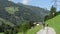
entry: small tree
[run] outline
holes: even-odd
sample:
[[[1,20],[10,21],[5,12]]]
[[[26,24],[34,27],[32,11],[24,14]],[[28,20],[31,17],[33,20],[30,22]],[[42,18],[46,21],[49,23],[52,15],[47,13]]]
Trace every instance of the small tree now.
[[[30,21],[29,24],[29,28],[30,28],[35,25],[33,24],[34,22],[35,21]]]
[[[27,23],[23,22],[20,26],[20,32],[22,32],[22,34],[25,34],[26,30],[27,32],[28,26],[27,28]]]
[[[44,21],[48,20],[49,19],[49,15],[46,15],[44,19]]]

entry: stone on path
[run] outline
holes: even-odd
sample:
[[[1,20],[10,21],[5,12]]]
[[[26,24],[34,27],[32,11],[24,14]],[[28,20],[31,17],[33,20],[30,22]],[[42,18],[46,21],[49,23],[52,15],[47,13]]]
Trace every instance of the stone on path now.
[[[45,29],[42,29],[35,34],[56,34],[55,30],[53,28],[49,27],[45,27]]]

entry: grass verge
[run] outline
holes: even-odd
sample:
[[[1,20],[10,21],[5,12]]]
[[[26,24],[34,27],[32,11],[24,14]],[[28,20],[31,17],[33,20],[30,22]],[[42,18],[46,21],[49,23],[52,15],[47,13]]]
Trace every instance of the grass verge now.
[[[33,28],[28,30],[25,34],[35,34],[41,29],[41,25],[37,26],[36,26]],[[23,34],[21,32],[17,34]]]

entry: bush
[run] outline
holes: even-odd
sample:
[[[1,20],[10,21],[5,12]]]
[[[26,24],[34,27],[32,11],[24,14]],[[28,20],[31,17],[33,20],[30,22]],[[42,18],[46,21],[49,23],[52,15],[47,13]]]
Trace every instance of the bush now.
[[[49,15],[46,15],[44,19],[45,22],[47,20],[50,19]]]
[[[20,26],[20,32],[22,32],[22,34],[24,34],[28,29],[27,23],[23,22]]]
[[[34,27],[34,23],[33,25],[34,21],[30,21],[28,27],[29,25],[29,29],[31,29],[31,27]]]

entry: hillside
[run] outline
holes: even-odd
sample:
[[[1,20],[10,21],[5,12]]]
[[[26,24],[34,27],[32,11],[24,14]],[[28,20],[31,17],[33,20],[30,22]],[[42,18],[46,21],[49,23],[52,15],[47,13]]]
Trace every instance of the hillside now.
[[[49,14],[49,10],[39,7],[28,5],[24,5],[20,3],[16,3],[20,6],[22,6],[27,8],[31,10],[37,14],[38,15],[42,15],[40,16],[44,15]]]
[[[44,15],[49,13],[47,9],[46,11],[45,9],[33,6],[24,5],[20,3],[18,6],[18,4],[11,1],[5,0],[0,0],[0,18],[2,18],[14,24],[18,24],[17,25],[21,23],[23,22],[21,21],[42,21],[43,13]],[[31,8],[32,8],[32,9],[31,10]],[[35,8],[36,8],[36,9],[35,10]],[[42,13],[42,14],[41,15],[41,13]]]
[[[57,15],[57,16],[45,22],[49,24],[49,26],[54,28],[57,34],[60,34],[60,15]]]

